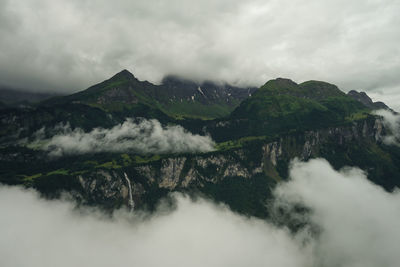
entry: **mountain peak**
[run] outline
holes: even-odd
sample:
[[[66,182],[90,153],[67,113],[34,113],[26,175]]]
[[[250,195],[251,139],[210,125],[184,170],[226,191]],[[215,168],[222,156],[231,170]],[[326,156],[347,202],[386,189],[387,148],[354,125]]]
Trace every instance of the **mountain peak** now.
[[[267,82],[266,84],[270,83],[280,87],[290,87],[297,86],[297,83],[296,83],[290,79],[286,78],[282,78],[280,77],[275,79],[274,79]]]
[[[127,69],[123,69],[123,70],[114,75],[111,79],[113,80],[123,78],[128,79],[132,79],[132,78],[136,79],[134,75],[129,71]]]
[[[260,89],[256,91],[256,94],[273,94],[277,93],[279,94],[290,91],[294,90],[298,90],[298,84],[293,81],[289,79],[285,78],[279,78],[271,80],[270,80],[263,85]]]

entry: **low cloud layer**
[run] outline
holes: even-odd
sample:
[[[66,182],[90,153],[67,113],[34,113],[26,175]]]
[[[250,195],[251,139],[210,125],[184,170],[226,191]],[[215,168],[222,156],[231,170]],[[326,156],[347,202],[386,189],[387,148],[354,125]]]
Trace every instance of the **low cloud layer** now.
[[[63,0],[59,1],[43,0],[32,1],[0,0],[0,33],[5,37],[0,39],[0,82],[19,87],[43,90],[71,92],[85,88],[108,77],[125,68],[131,70],[139,79],[159,82],[164,75],[172,73],[198,80],[209,79],[226,81],[239,84],[260,85],[272,78],[287,77],[299,82],[312,79],[329,81],[346,90],[353,89],[376,93],[375,97],[385,96],[389,105],[396,109],[400,108],[392,96],[398,97],[400,78],[399,42],[400,4],[395,0],[355,0],[351,1],[337,0],[320,1],[316,0],[246,0],[163,1],[153,0],[144,1],[135,0],[97,1]]]
[[[39,198],[36,193],[18,188],[0,187],[0,209],[3,215],[0,224],[0,266],[30,266],[34,267],[61,266],[194,266],[256,266],[301,267],[315,266],[334,267],[338,266],[355,267],[398,266],[399,259],[398,248],[400,241],[400,192],[389,193],[368,181],[361,169],[349,168],[337,172],[324,160],[316,159],[307,163],[293,162],[290,171],[291,180],[278,186],[275,193],[277,207],[292,207],[300,204],[311,211],[302,215],[304,221],[316,226],[320,230],[315,234],[305,231],[292,234],[286,229],[258,219],[243,217],[230,211],[225,207],[202,200],[193,201],[181,195],[175,195],[178,207],[172,211],[161,206],[155,214],[149,218],[121,211],[116,212],[112,218],[106,218],[99,212],[86,210],[74,211],[73,204],[67,201],[47,201]]]
[[[400,114],[394,114],[393,112],[386,110],[379,110],[374,112],[374,114],[381,116],[382,116],[383,120],[383,123],[386,129],[387,133],[386,135],[382,137],[383,142],[388,145],[395,145],[400,146]]]
[[[82,129],[78,128],[72,130],[69,125],[57,126],[53,131],[57,132],[50,138],[44,138],[45,128],[36,133],[36,140],[30,144],[48,152],[50,156],[58,156],[78,154],[105,152],[131,152],[143,154],[153,153],[158,154],[193,152],[206,152],[214,150],[215,142],[208,136],[193,135],[180,126],[169,126],[163,127],[158,120],[142,120],[136,124],[131,119],[127,119],[124,123],[117,125],[110,129],[96,128],[89,132],[84,132]]]
[[[34,192],[13,188],[0,188],[0,208],[2,215],[0,222],[0,265],[4,266],[59,267],[139,266],[143,267],[154,266],[189,266],[193,267],[242,266],[264,266],[271,263],[277,267],[303,266],[305,263],[300,250],[285,230],[278,230],[259,220],[254,219],[250,220],[232,213],[227,209],[202,200],[195,203],[182,196],[177,197],[177,210],[167,214],[163,208],[158,209],[160,214],[146,220],[141,219],[139,215],[133,217],[123,212],[118,213],[113,219],[105,219],[95,212],[83,216],[73,211],[73,206],[69,203],[57,201],[51,202],[39,199]]]
[[[398,245],[400,241],[400,229],[398,225],[400,218],[400,191],[389,193],[367,180],[364,172],[356,168],[345,168],[338,172],[333,169],[326,160],[317,159],[306,163],[296,161],[292,163],[290,174],[291,181],[283,184],[278,187],[275,193],[277,200],[290,206],[297,204],[310,208],[311,212],[306,219],[321,230],[316,238],[312,238],[314,263],[318,266],[344,266],[349,267],[398,266],[400,259],[398,252]]]

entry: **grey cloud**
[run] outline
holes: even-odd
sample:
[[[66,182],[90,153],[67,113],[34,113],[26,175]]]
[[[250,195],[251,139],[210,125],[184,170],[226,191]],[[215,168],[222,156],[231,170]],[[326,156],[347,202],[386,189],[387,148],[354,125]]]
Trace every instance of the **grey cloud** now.
[[[383,142],[388,145],[395,145],[400,146],[400,114],[395,114],[390,111],[386,110],[379,110],[374,112],[374,114],[381,116],[383,119],[383,123],[386,128],[388,132],[385,136],[381,137],[383,138]]]
[[[400,93],[399,95],[400,89],[400,84],[397,84],[397,86],[381,87],[378,90],[368,93],[371,98],[375,101],[382,101],[387,104],[393,109],[396,111],[400,111]]]
[[[49,201],[41,199],[34,191],[13,187],[0,187],[0,208],[2,215],[0,222],[0,266],[7,266],[116,266],[264,266],[291,267],[321,266],[332,267],[337,266],[360,267],[384,266],[393,267],[398,266],[398,245],[400,241],[400,231],[398,225],[400,218],[400,192],[389,193],[368,181],[362,171],[356,168],[346,168],[337,173],[325,160],[317,159],[306,163],[295,161],[291,164],[290,180],[279,185],[275,191],[276,202],[292,206],[300,204],[312,211],[303,216],[313,224],[319,227],[320,231],[315,236],[306,231],[292,234],[284,227],[278,227],[259,219],[244,217],[232,212],[224,206],[214,204],[203,199],[194,201],[180,194],[173,195],[177,204],[174,210],[161,205],[152,216],[137,212],[129,213],[125,210],[119,210],[110,218],[95,210],[76,210],[73,203],[68,201]]]
[[[291,180],[279,186],[274,194],[278,200],[289,205],[300,204],[310,209],[309,220],[320,229],[319,235],[312,240],[314,262],[319,266],[346,266],[351,267],[398,266],[399,258],[397,245],[400,241],[400,231],[397,225],[400,218],[400,191],[389,193],[368,181],[364,172],[356,168],[345,168],[338,172],[333,169],[326,160],[316,159],[306,163],[296,161],[292,163],[290,174]]]
[[[140,266],[144,267],[151,266],[263,266],[271,264],[277,267],[306,266],[307,260],[285,230],[278,230],[259,220],[245,218],[231,212],[226,207],[216,206],[204,200],[193,202],[182,196],[177,195],[177,210],[170,212],[162,207],[158,209],[158,214],[144,220],[140,214],[128,214],[123,211],[117,212],[112,219],[107,219],[98,212],[88,211],[79,213],[73,210],[73,205],[68,202],[55,201],[51,202],[40,199],[33,191],[26,191],[21,189],[0,187],[0,208],[2,212],[2,220],[0,220],[0,266],[30,266],[35,267],[62,266]]]
[[[82,129],[78,128],[72,130],[69,125],[59,125],[47,132],[53,132],[53,136],[49,138],[45,138],[46,130],[44,128],[35,133],[33,142],[29,143],[30,146],[37,147],[48,152],[50,156],[57,156],[79,154],[105,152],[131,152],[144,154],[153,153],[161,154],[170,153],[197,152],[208,152],[214,150],[215,142],[208,136],[193,135],[180,126],[169,126],[163,127],[158,120],[142,120],[136,124],[131,119],[127,119],[124,123],[117,125],[110,129],[96,128],[89,132],[84,132]]]
[[[237,0],[199,1],[135,1],[119,0],[112,3],[108,1],[61,1],[39,0],[33,2],[10,0],[5,2],[6,21],[15,28],[0,41],[0,78],[1,82],[23,87],[51,90],[76,91],[106,78],[124,68],[130,69],[141,79],[159,82],[164,75],[174,73],[198,80],[209,79],[226,81],[242,85],[261,85],[269,79],[277,77],[289,77],[299,82],[311,79],[324,80],[338,85],[345,90],[355,89],[371,92],[398,85],[400,65],[399,50],[400,31],[398,31],[400,6],[399,2],[390,0],[357,1],[331,0],[326,1],[284,0],[261,1],[257,0],[241,1]],[[388,105],[396,104],[389,99]]]

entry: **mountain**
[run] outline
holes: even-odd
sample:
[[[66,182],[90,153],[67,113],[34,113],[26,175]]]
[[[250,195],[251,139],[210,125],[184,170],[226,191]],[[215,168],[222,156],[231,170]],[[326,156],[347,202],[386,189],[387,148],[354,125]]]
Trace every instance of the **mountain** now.
[[[138,79],[126,69],[111,78],[75,94],[48,99],[30,108],[7,107],[0,114],[0,182],[12,185],[22,185],[35,188],[48,198],[59,197],[65,190],[82,205],[96,205],[111,211],[134,202],[135,209],[153,209],[160,199],[175,191],[204,195],[214,200],[225,203],[240,213],[264,218],[268,216],[267,205],[273,189],[278,183],[287,179],[290,161],[295,158],[306,160],[317,157],[324,157],[337,169],[347,166],[360,166],[368,175],[368,179],[389,191],[400,186],[400,147],[384,144],[385,136],[390,133],[381,117],[371,114],[372,108],[344,93],[335,85],[320,81],[310,81],[298,84],[288,79],[279,78],[269,81],[259,88],[237,88],[229,85],[207,82],[199,83],[168,75],[159,86]],[[149,129],[156,129],[148,136],[155,136],[151,146],[165,145],[164,139],[159,139],[166,130],[177,146],[182,143],[186,146],[182,136],[190,136],[189,142],[197,142],[200,134],[215,141],[214,150],[155,152],[142,152],[128,149],[92,151],[51,157],[43,147],[71,143],[78,152],[88,143],[94,142],[93,136],[105,141],[101,148],[110,147],[109,138],[114,138],[116,146],[137,140],[140,145],[147,146],[141,134],[148,134]],[[150,128],[141,128],[137,126],[143,117]],[[131,136],[129,127],[134,127],[139,135]],[[155,126],[149,122],[158,120],[162,125]],[[54,140],[54,136],[61,132],[64,136]],[[132,124],[121,125],[130,117]],[[121,136],[116,134],[116,130],[123,132]]]
[[[211,119],[228,115],[242,100],[246,98],[257,89],[255,88],[240,88],[225,84],[218,84],[211,82],[204,82],[200,84],[192,81],[183,79],[175,76],[168,76],[164,78],[161,85],[155,85],[146,81],[139,81],[133,74],[126,70],[123,70],[104,82],[95,85],[85,90],[72,95],[54,100],[48,101],[48,103],[82,103],[110,111],[116,111],[124,109],[139,109],[145,106],[153,110],[158,110],[172,117],[181,119],[185,117],[207,119]]]
[[[162,83],[163,91],[166,95],[159,100],[164,106],[164,110],[170,114],[181,114],[194,117],[205,118],[214,118],[226,116],[243,100],[250,96],[257,89],[252,87],[244,88],[235,87],[228,84],[218,84],[208,81],[199,84],[192,81],[183,79],[176,76],[168,76],[163,79]]]
[[[373,102],[371,98],[364,92],[359,92],[354,90],[350,90],[347,95],[360,102],[367,107],[371,109],[377,110],[378,109],[383,109],[392,110],[384,103],[379,101],[375,102]]]
[[[232,132],[235,138],[241,138],[247,136],[269,136],[295,130],[309,130],[349,122],[356,118],[366,117],[368,113],[369,109],[362,104],[348,96],[333,85],[328,83],[316,81],[310,81],[298,84],[288,79],[279,78],[274,80],[269,81],[244,101],[233,111],[228,119],[220,121],[213,126],[209,127],[209,131],[216,133],[215,138],[219,141],[224,141],[232,138]],[[221,129],[220,125],[224,125],[225,129]],[[225,135],[226,131],[231,134]]]
[[[366,110],[364,106],[346,95],[335,86],[324,82],[310,81],[298,84],[288,79],[277,78],[279,79],[269,81],[250,97],[241,103],[239,107],[232,113],[232,118],[247,118],[255,120],[263,119],[264,120],[272,119],[283,120],[292,120],[293,124],[300,123],[308,125],[310,123],[302,120],[312,117],[314,113],[320,120],[313,120],[311,124],[324,123],[327,119],[331,122],[342,120],[354,113]]]

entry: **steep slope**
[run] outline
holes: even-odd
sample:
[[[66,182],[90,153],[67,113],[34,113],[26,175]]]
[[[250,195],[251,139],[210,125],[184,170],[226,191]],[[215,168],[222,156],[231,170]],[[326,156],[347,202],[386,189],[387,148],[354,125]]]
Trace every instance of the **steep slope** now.
[[[99,108],[108,112],[120,112],[125,111],[132,114],[137,114],[137,116],[149,115],[144,117],[161,115],[160,106],[156,99],[152,97],[157,90],[158,87],[146,81],[142,82],[135,78],[133,74],[126,70],[124,70],[111,77],[111,78],[77,93],[64,97],[54,98],[44,102],[43,105],[52,106],[63,104],[83,104]]]
[[[165,95],[159,100],[162,104],[165,111],[170,114],[202,118],[214,118],[226,116],[238,106],[240,102],[250,96],[256,89],[252,87],[244,88],[235,87],[228,84],[218,84],[208,81],[200,84],[192,81],[183,79],[176,76],[168,76],[163,79],[162,84],[163,89],[160,93]]]

